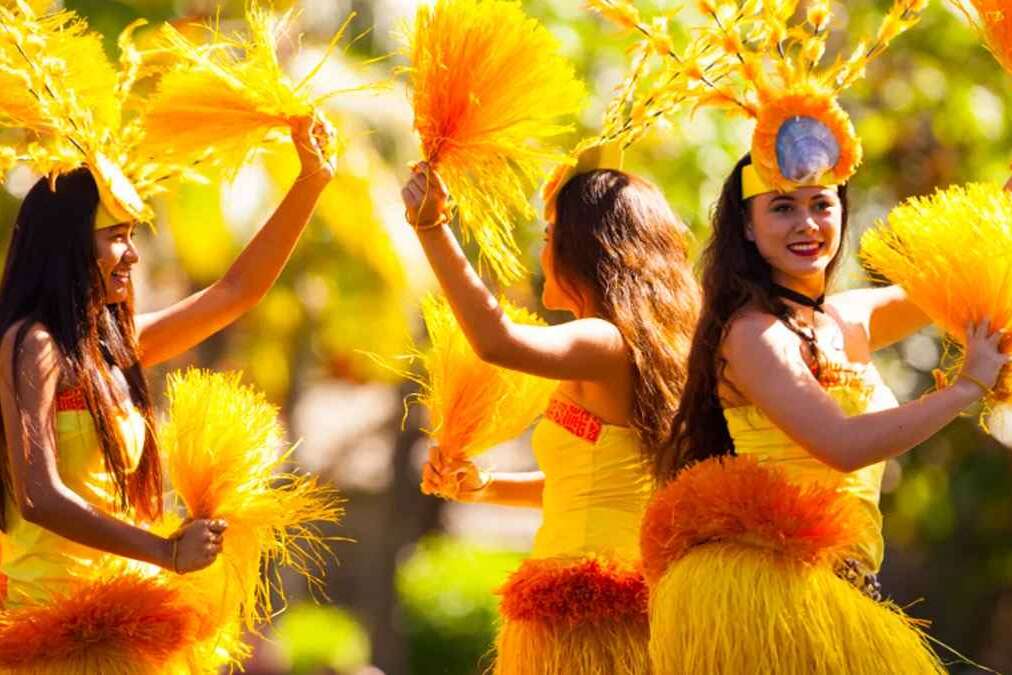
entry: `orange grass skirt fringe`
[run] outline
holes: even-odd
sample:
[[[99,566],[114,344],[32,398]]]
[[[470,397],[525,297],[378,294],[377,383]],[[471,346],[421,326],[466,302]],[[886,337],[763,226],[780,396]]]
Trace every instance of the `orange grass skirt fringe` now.
[[[503,622],[496,644],[497,657],[494,675],[645,675],[649,672],[647,607],[648,593],[640,570],[589,557],[585,559],[533,559],[525,561],[500,590]]]

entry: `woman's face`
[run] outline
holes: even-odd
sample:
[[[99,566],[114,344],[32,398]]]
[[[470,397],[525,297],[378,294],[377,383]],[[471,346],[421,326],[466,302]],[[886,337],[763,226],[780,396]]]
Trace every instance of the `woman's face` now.
[[[559,276],[554,265],[553,250],[554,223],[549,221],[545,236],[545,244],[541,251],[540,260],[545,279],[542,295],[542,303],[546,309],[566,311],[579,316],[580,299],[574,297],[573,292],[565,282],[560,283]]]
[[[765,193],[753,198],[749,208],[750,218],[746,228],[745,237],[755,243],[761,255],[770,265],[773,271],[773,280],[777,283],[814,293],[824,292],[826,269],[840,250],[843,212],[841,200],[836,188],[804,187],[788,193]]]
[[[136,227],[133,223],[125,223],[94,231],[96,255],[105,292],[106,304],[116,304],[126,301],[129,297],[131,285],[131,269],[138,262],[139,257],[132,238]]]

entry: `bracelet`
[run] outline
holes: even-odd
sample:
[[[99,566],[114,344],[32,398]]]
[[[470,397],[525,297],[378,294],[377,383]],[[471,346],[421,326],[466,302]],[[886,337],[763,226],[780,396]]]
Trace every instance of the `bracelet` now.
[[[445,225],[449,225],[451,221],[449,214],[445,211],[442,212],[437,219],[430,223],[422,225],[413,223],[410,218],[409,213],[405,210],[405,219],[413,228],[417,232],[421,232],[439,228]]]
[[[991,388],[986,386],[984,383],[977,378],[965,372],[960,372],[957,378],[963,378],[972,383],[981,389],[984,396],[989,396],[992,392]]]

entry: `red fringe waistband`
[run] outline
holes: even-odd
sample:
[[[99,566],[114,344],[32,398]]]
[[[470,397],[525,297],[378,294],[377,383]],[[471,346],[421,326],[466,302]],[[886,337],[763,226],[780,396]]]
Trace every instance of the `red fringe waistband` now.
[[[790,482],[782,470],[746,457],[712,458],[687,468],[656,494],[648,506],[641,526],[641,548],[645,578],[650,585],[659,581],[670,565],[696,546],[717,541],[734,541],[778,551],[788,557],[810,563],[841,557],[856,544],[866,522],[856,499],[829,486],[816,484],[800,485]]]
[[[499,591],[502,597],[501,612],[506,620],[523,621],[564,622],[569,624],[596,623],[605,621],[639,619],[647,620],[648,590],[640,570],[592,558],[578,561],[559,559],[531,559],[524,562]]]

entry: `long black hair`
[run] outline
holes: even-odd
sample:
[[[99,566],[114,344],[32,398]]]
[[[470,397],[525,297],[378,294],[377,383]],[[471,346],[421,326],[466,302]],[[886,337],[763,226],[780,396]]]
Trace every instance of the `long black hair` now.
[[[132,293],[125,303],[106,305],[104,286],[96,255],[93,223],[99,203],[99,191],[91,172],[83,167],[57,177],[51,186],[49,179],[39,180],[25,197],[16,219],[0,285],[0,335],[6,336],[11,327],[18,325],[13,341],[12,372],[18,373],[18,359],[25,336],[34,324],[40,324],[48,331],[60,352],[63,380],[80,389],[95,425],[107,470],[115,485],[117,504],[121,509],[132,509],[143,518],[155,518],[161,511],[162,478],[155,439],[153,407],[145,378],[140,368],[134,326]],[[122,413],[113,378],[114,368],[124,374],[132,403],[143,415],[148,425],[141,459],[133,472],[115,419]],[[5,499],[12,489],[8,452],[0,453],[0,529],[6,529]],[[20,420],[5,420],[0,423],[21,424]]]

